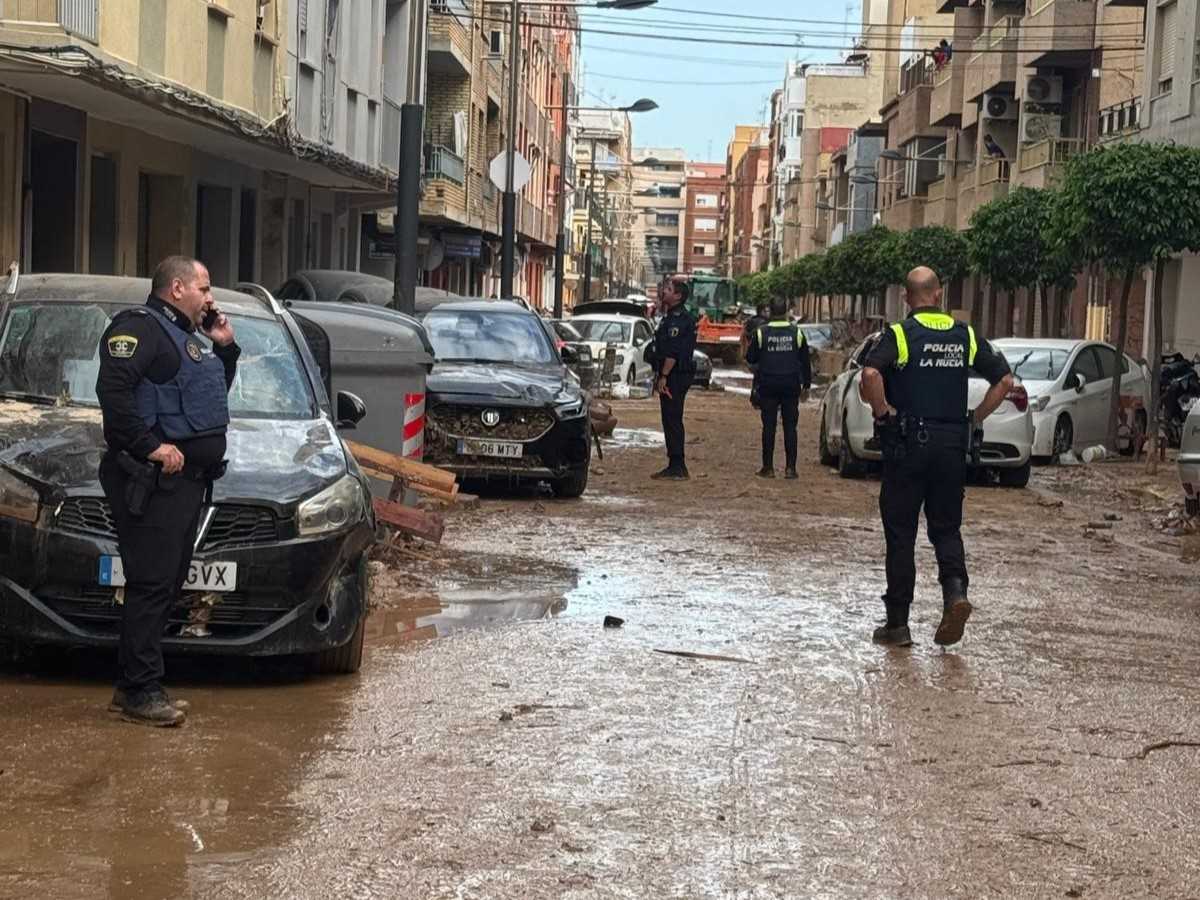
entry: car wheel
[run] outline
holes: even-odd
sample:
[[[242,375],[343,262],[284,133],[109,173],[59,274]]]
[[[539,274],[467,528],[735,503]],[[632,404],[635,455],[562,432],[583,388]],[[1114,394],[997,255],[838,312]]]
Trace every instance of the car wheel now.
[[[1063,413],[1056,421],[1052,444],[1052,458],[1057,459],[1061,454],[1070,452],[1073,446],[1073,426],[1069,417]]]
[[[997,470],[999,484],[1004,487],[1023,488],[1027,486],[1030,479],[1031,471],[1031,464],[1028,460],[1025,464],[1017,468],[1003,468]]]
[[[843,478],[859,478],[864,476],[866,472],[866,463],[855,455],[850,443],[846,420],[844,416],[843,423],[842,438],[839,445],[839,453],[837,459],[838,474]]]
[[[365,637],[366,612],[365,609],[350,640],[344,645],[319,652],[313,655],[313,668],[316,673],[326,675],[353,674],[358,672],[362,663]]]
[[[1185,498],[1185,511],[1189,517],[1195,517],[1200,516],[1200,497],[1193,497],[1191,498]]]
[[[819,461],[822,466],[834,466],[838,461],[838,456],[832,453],[829,448],[826,419],[822,410],[819,438]]]
[[[564,478],[554,480],[550,485],[554,494],[557,498],[571,499],[580,497],[585,491],[588,483],[589,471],[589,466],[585,465],[577,469],[573,470],[571,474]]]

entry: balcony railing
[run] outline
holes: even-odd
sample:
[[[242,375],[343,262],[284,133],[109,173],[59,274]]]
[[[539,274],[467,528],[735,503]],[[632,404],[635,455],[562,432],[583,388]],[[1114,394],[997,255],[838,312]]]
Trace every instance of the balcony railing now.
[[[98,40],[98,0],[52,0],[39,2],[32,0],[21,2],[0,0],[0,18],[62,26],[62,30],[94,42]]]
[[[978,184],[983,185],[998,182],[1006,182],[1010,181],[1011,167],[1010,161],[1004,160],[991,160],[978,165]]]
[[[1023,173],[1042,166],[1054,166],[1063,164],[1072,157],[1081,153],[1086,149],[1086,142],[1080,138],[1053,138],[1026,145],[1020,151],[1020,169]]]
[[[1139,130],[1141,126],[1141,98],[1139,97],[1106,107],[1100,110],[1098,133],[1100,140],[1110,140],[1121,135]]]
[[[441,178],[462,186],[465,182],[465,167],[464,160],[448,148],[434,144],[427,154],[425,165],[425,175],[432,178]]]

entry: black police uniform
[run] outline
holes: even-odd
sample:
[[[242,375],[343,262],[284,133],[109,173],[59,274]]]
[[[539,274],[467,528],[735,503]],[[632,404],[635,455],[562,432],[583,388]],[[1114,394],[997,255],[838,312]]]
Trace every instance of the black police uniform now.
[[[683,416],[685,398],[695,374],[694,354],[696,342],[696,327],[695,323],[680,302],[660,321],[655,337],[656,370],[660,374],[667,358],[674,359],[675,363],[667,378],[667,386],[671,396],[660,395],[661,415],[669,464],[668,469],[686,472],[684,447],[685,439]]]
[[[802,329],[797,325],[784,320],[770,322],[758,329],[748,347],[747,361],[755,369],[762,420],[762,457],[764,470],[772,470],[777,420],[782,412],[786,463],[788,470],[794,470],[797,463],[797,430],[801,392],[811,387],[811,364],[808,346]]]
[[[883,374],[887,399],[899,415],[882,433],[883,477],[879,503],[885,535],[887,592],[884,598],[889,628],[907,624],[916,578],[914,554],[919,514],[924,504],[929,539],[934,548],[946,607],[956,600],[965,600],[968,580],[961,530],[967,455],[970,441],[968,413],[968,379],[971,368],[993,385],[1010,373],[1006,361],[985,341],[978,341],[973,330],[934,307],[915,309],[907,319],[890,327],[864,362]]]
[[[153,295],[144,306],[117,314],[101,339],[97,394],[102,409],[104,436],[109,449],[100,465],[100,479],[113,514],[126,584],[119,646],[120,688],[128,695],[160,690],[163,675],[162,640],[171,607],[186,580],[206,491],[223,466],[229,418],[227,392],[234,380],[240,349],[234,344],[209,348],[197,338],[191,320],[172,305]],[[149,496],[137,498],[135,478],[128,469],[146,471],[147,457],[163,443],[174,443],[186,459],[183,472],[168,476],[154,465]]]

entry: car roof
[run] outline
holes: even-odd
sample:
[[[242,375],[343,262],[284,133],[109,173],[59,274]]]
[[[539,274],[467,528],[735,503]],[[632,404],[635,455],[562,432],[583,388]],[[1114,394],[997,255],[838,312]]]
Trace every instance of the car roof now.
[[[15,302],[90,302],[139,306],[145,303],[151,292],[150,278],[85,274],[46,274],[20,275]],[[272,319],[277,318],[276,311],[265,302],[247,294],[225,288],[213,287],[212,292],[216,305],[227,312],[246,317]]]
[[[1079,339],[1057,339],[1008,337],[996,339],[991,342],[994,346],[1005,347],[1018,347],[1053,349],[1069,351],[1086,344],[1102,344],[1102,342]]]
[[[607,321],[623,323],[649,322],[645,317],[612,313],[591,313],[571,317],[567,322],[576,321]]]
[[[477,299],[458,298],[436,303],[430,306],[425,312],[439,311],[477,311],[498,312],[502,314],[518,314],[535,318],[541,321],[540,316],[516,302],[493,299]]]
[[[302,269],[292,273],[287,280],[296,279],[308,281],[313,288],[320,293],[329,293],[336,294],[352,284],[377,284],[392,285],[390,280],[373,274],[352,270],[328,269]]]

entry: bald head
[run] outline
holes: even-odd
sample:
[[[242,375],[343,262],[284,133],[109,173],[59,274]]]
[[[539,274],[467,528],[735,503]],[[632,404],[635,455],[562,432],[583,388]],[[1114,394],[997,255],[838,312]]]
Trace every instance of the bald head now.
[[[942,291],[938,275],[930,268],[921,266],[911,270],[906,279],[906,301],[909,307],[914,309],[922,307],[937,306],[941,304]]]

